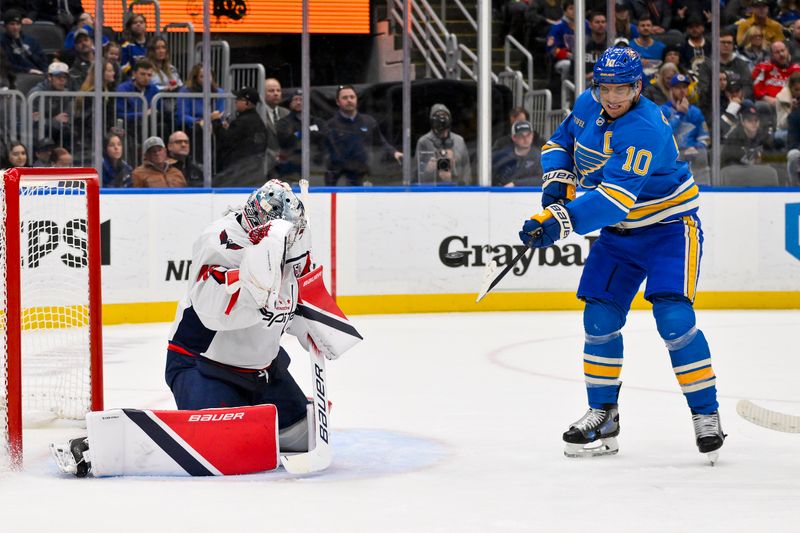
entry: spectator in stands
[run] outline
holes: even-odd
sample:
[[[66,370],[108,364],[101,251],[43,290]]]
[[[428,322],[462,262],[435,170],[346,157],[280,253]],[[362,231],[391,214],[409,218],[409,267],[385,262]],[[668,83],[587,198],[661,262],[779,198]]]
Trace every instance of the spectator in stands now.
[[[588,18],[590,31],[587,35],[585,49],[585,68],[587,83],[590,84],[593,76],[593,69],[595,64],[607,47],[607,41],[606,18],[605,13],[594,11],[590,13]]]
[[[51,96],[44,96],[31,101],[33,111],[32,116],[34,127],[39,128],[40,124],[44,124],[44,134],[54,139],[58,145],[70,145],[72,136],[72,121],[74,117],[74,102],[66,93],[63,97]],[[49,65],[47,78],[31,88],[30,94],[46,91],[55,92],[64,92],[68,91],[69,75],[68,66],[61,62],[55,61]]]
[[[103,47],[103,57],[114,65],[115,73],[116,85],[121,81],[121,68],[120,64],[121,52],[121,45],[115,41],[111,41]]]
[[[615,35],[618,37],[624,38],[629,42],[633,39],[639,36],[638,30],[631,17],[631,12],[630,7],[626,1],[617,0],[615,14]]]
[[[790,53],[792,63],[800,63],[800,18],[791,23],[790,27],[791,35],[785,40]]]
[[[511,128],[512,145],[493,152],[492,161],[492,185],[508,187],[519,186],[540,186],[543,171],[540,163],[541,153],[540,148],[534,145],[534,133],[531,123],[526,120],[521,120],[514,123]]]
[[[726,73],[728,83],[738,83],[743,89],[745,99],[752,99],[752,83],[751,70],[746,60],[735,55],[734,40],[735,32],[731,29],[721,29],[720,34],[719,46],[720,64],[720,70]],[[698,88],[701,100],[706,99],[710,102],[711,79],[713,66],[711,61],[705,61],[698,67]]]
[[[681,33],[686,33],[688,21],[695,18],[699,19],[706,24],[711,24],[712,9],[711,0],[672,0],[672,15],[671,29],[675,30]]]
[[[179,98],[177,105],[177,123],[181,128],[190,132],[196,127],[200,128],[203,124],[203,101],[201,97],[195,98]],[[192,68],[185,85],[179,89],[179,93],[201,93],[202,89],[204,73],[202,63],[197,63]],[[212,109],[211,116],[212,120],[221,118],[224,111],[225,100],[221,98],[212,99]],[[212,94],[221,94],[225,91],[218,87],[212,71],[210,83],[210,89]]]
[[[751,69],[758,64],[769,60],[770,50],[764,38],[764,33],[760,26],[752,26],[744,35],[739,50],[740,56],[747,61]]]
[[[551,26],[559,23],[563,15],[562,0],[530,0],[525,13],[525,43],[528,49],[532,51],[544,51],[545,39],[541,39],[540,36],[547,35]]]
[[[761,163],[764,148],[770,148],[772,144],[771,136],[760,124],[759,112],[751,101],[744,101],[739,114],[739,123],[724,137],[721,153],[721,166],[736,164],[743,165],[753,165]]]
[[[41,138],[36,141],[34,145],[34,153],[35,157],[31,165],[33,167],[51,167],[52,165],[51,159],[52,153],[57,144],[50,138]]]
[[[496,140],[492,146],[492,154],[502,149],[512,147],[514,144],[512,137],[512,127],[516,121],[530,121],[530,116],[527,110],[522,105],[511,109],[508,115],[508,128],[509,134],[502,136]]]
[[[662,54],[662,65],[667,62],[672,63],[679,67],[679,70],[684,69],[681,65],[681,57],[680,52],[681,46],[673,44],[669,44],[664,47]]]
[[[419,183],[447,183],[470,184],[472,180],[469,152],[462,136],[452,131],[452,118],[450,110],[443,104],[437,103],[432,106],[429,115],[431,130],[419,138],[416,145],[416,166]]]
[[[28,157],[27,150],[24,144],[18,141],[11,141],[5,151],[1,168],[5,169],[15,167],[28,167]]]
[[[786,44],[782,41],[776,41],[771,44],[771,58],[769,62],[760,63],[754,68],[752,73],[754,98],[758,101],[770,104],[775,112],[776,96],[785,85],[790,75],[794,72],[800,72],[800,65],[790,63],[790,58]]]
[[[563,17],[558,23],[550,27],[547,35],[546,46],[546,50],[556,72],[560,75],[560,79],[566,79],[570,71],[573,54],[574,41],[575,13],[574,0],[563,0]],[[555,80],[555,83],[560,83],[560,80]]]
[[[752,15],[737,25],[737,43],[743,45],[745,33],[752,27],[759,27],[762,31],[767,45],[779,41],[783,41],[783,32],[781,24],[777,21],[769,17],[769,4],[767,0],[751,0],[752,11]]]
[[[670,80],[671,99],[661,106],[661,111],[671,127],[679,149],[680,159],[689,162],[692,170],[696,174],[708,174],[708,156],[707,149],[710,143],[710,138],[704,116],[699,108],[690,104],[687,97],[690,80],[686,75],[678,73]]]
[[[776,123],[775,140],[776,147],[784,147],[788,135],[788,124],[787,120],[790,113],[791,113],[800,107],[800,72],[793,72],[789,77],[786,84],[776,96]]]
[[[662,64],[656,76],[653,76],[644,91],[644,96],[660,106],[668,102],[671,98],[670,82],[675,75],[679,73],[679,67],[672,62]]]
[[[102,172],[102,186],[105,187],[127,188],[132,186],[132,168],[123,158],[123,140],[119,133],[109,133],[104,140],[104,152]]]
[[[204,183],[202,168],[193,162],[190,156],[191,145],[188,135],[182,131],[175,131],[169,136],[167,147],[168,157],[173,160],[172,166],[182,173],[188,186],[191,187],[202,187]]]
[[[794,102],[793,108],[787,117],[787,146],[788,150],[787,157],[787,170],[790,185],[795,186],[800,185],[800,107]]]
[[[146,18],[141,14],[136,14],[130,15],[124,26],[123,36],[124,40],[121,47],[121,71],[123,78],[129,76],[135,65],[138,60],[145,58],[146,54]]]
[[[271,172],[274,172],[278,160],[279,144],[277,134],[277,124],[280,120],[289,115],[289,110],[281,105],[282,97],[282,90],[279,80],[272,78],[265,79],[265,88],[264,101],[266,105],[266,124],[268,133],[266,158],[267,170],[269,177],[274,177]]]
[[[294,93],[290,102],[290,114],[280,120],[277,125],[277,137],[280,150],[278,160],[277,172],[280,179],[284,181],[297,181],[300,177],[302,158],[302,115],[303,97],[302,90],[297,89]],[[325,121],[310,114],[309,123],[310,161],[313,168],[321,165],[324,158],[326,131]]]
[[[784,27],[791,26],[795,21],[800,20],[800,3],[796,0],[779,0],[779,12],[777,18],[778,22]]]
[[[629,0],[633,13],[634,20],[640,21],[646,17],[651,21],[650,32],[653,34],[661,34],[670,29],[672,18],[671,2],[668,0]],[[639,31],[641,35],[641,27]]]
[[[698,67],[703,63],[706,58],[711,56],[711,43],[704,38],[705,26],[703,20],[698,17],[693,17],[687,21],[687,37],[680,49],[681,59],[681,64],[688,70],[696,72]]]
[[[92,166],[94,158],[94,99],[78,96],[75,100],[74,112],[75,116],[73,131],[73,156],[78,166]],[[109,95],[102,97],[103,121],[103,131],[109,131],[114,124],[115,118],[115,102]],[[115,74],[113,65],[109,61],[103,60],[103,78],[101,84],[103,93],[109,93],[114,91]],[[88,66],[86,78],[78,90],[84,92],[94,92],[95,86],[94,63]]]
[[[738,122],[738,117],[739,111],[744,101],[742,86],[739,82],[729,82],[726,71],[720,71],[719,79],[721,120],[719,121],[720,127],[720,134],[723,138]],[[713,123],[714,117],[711,97],[713,96],[710,90],[703,94],[698,106],[703,113],[707,124]]]
[[[89,68],[92,67],[95,58],[94,47],[94,43],[86,30],[82,29],[75,32],[74,51],[74,60],[70,69],[71,86],[76,87],[80,87],[87,76]]]
[[[32,17],[35,13],[31,0],[3,0],[0,4],[0,13],[4,14],[12,10],[17,11],[21,17],[21,23],[25,25],[32,24],[34,19]]]
[[[237,117],[229,123],[218,118],[212,121],[213,131],[217,138],[217,161],[220,169],[214,177],[214,186],[240,186],[256,187],[265,182],[264,157],[267,147],[267,133],[266,126],[256,110],[261,98],[255,88],[244,87],[234,93],[236,97],[235,104]]]
[[[652,36],[653,26],[651,16],[644,14],[638,19],[637,26],[639,36],[630,41],[630,47],[637,51],[641,57],[642,65],[646,75],[651,76],[656,73],[661,64],[662,56],[665,44],[659,41],[654,40]]]
[[[81,15],[84,11],[81,0],[33,0],[33,10],[29,13],[32,20],[37,21],[47,21],[61,26],[65,31],[69,31],[75,23],[75,18]]]
[[[168,48],[168,44],[165,38],[159,36],[151,38],[147,46],[146,58],[150,60],[154,67],[153,72],[153,82],[160,92],[166,91],[173,92],[177,91],[183,86],[183,82],[176,68],[171,62]]]
[[[73,29],[67,33],[64,45],[64,51],[69,53],[74,50],[76,33],[82,30],[86,32],[89,36],[91,41],[94,42],[95,21],[90,13],[86,12],[79,15],[78,21]],[[102,40],[102,46],[104,47],[110,42],[107,36],[103,35]]]
[[[38,42],[33,38],[23,34],[22,29],[22,16],[17,10],[6,11],[3,17],[6,31],[0,36],[0,45],[2,52],[8,56],[13,72],[43,74],[47,68],[47,59]]]
[[[73,166],[73,157],[67,149],[63,147],[56,147],[53,151],[51,156],[52,166],[55,167],[69,167]]]
[[[133,187],[142,188],[167,188],[186,187],[186,180],[180,171],[172,166],[172,160],[168,160],[166,148],[161,137],[153,136],[145,140],[143,144],[143,163],[132,171]]]
[[[340,177],[344,176],[348,185],[355,186],[362,185],[371,174],[370,157],[372,148],[380,148],[382,152],[393,157],[399,163],[404,155],[388,143],[381,132],[377,123],[373,117],[357,112],[358,95],[351,85],[338,86],[336,93],[338,113],[326,123],[328,136],[325,142],[329,155],[325,183],[329,186],[336,186]]]
[[[117,88],[117,92],[139,92],[145,97],[147,109],[144,109],[140,99],[132,97],[120,98],[116,99],[117,105],[117,115],[123,117],[127,120],[138,120],[151,114],[150,104],[153,98],[159,91],[152,79],[154,68],[152,63],[147,59],[139,59],[135,64],[132,70],[132,75],[130,79],[119,84]]]

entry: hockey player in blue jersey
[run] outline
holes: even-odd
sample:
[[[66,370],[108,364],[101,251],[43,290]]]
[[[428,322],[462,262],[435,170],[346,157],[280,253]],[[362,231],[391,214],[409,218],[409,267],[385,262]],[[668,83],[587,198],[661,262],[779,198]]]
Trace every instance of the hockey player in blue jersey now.
[[[646,278],[644,297],[652,303],[657,328],[668,349],[674,371],[692,414],[697,446],[714,464],[725,437],[720,425],[714,375],[709,348],[703,333],[696,326],[693,306],[704,237],[698,216],[699,190],[686,163],[677,160],[678,150],[670,127],[657,105],[642,97],[642,65],[638,53],[630,48],[611,48],[605,51],[594,67],[593,87],[579,96],[572,111],[542,149],[543,184],[543,211],[526,220],[519,234],[524,244],[533,248],[546,247],[574,232],[583,234],[602,229],[585,263],[577,294],[586,303],[583,315],[585,333],[584,372],[590,409],[563,434],[566,456],[577,457],[613,454],[619,450],[616,440],[619,430],[618,398],[623,357],[622,329],[633,298]],[[576,199],[575,191],[578,185],[589,191]]]

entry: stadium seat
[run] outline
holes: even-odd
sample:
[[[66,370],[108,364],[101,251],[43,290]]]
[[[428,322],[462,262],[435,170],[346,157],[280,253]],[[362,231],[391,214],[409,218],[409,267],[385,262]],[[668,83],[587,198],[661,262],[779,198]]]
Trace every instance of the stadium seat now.
[[[62,50],[64,46],[65,36],[64,30],[59,26],[50,23],[37,21],[32,24],[23,27],[23,33],[37,40],[45,54],[50,58]]]
[[[31,89],[37,84],[44,79],[44,76],[40,74],[18,73],[17,72],[15,85],[16,89],[27,96]]]
[[[777,171],[773,168],[767,165],[751,165],[747,166],[734,165],[721,168],[720,177],[722,186],[749,187],[775,187],[779,186],[779,179]]]

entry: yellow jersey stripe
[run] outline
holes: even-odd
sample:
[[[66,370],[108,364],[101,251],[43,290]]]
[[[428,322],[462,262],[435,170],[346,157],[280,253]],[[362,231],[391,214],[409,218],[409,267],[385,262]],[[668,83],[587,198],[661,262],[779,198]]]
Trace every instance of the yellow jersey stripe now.
[[[584,373],[590,376],[612,378],[618,378],[621,373],[621,366],[610,366],[598,365],[586,362],[584,362]]]
[[[695,219],[689,216],[684,216],[683,221],[686,226],[686,266],[685,270],[686,284],[686,296],[693,302],[696,295],[696,289],[699,267],[699,252],[700,248],[699,237],[699,231]]]
[[[695,185],[676,197],[645,207],[634,207],[631,211],[627,218],[633,220],[640,219],[652,214],[678,205],[691,200],[699,195],[699,188]]]
[[[615,190],[627,196],[632,199],[635,205],[637,197],[626,189],[616,184],[604,182],[601,185],[606,188]]]
[[[676,376],[680,385],[688,385],[715,377],[712,367],[706,367],[698,370]]]
[[[615,199],[621,204],[628,210],[632,208],[635,202],[630,196],[623,193],[617,190],[611,188],[606,184],[604,183],[599,185],[598,190]]]

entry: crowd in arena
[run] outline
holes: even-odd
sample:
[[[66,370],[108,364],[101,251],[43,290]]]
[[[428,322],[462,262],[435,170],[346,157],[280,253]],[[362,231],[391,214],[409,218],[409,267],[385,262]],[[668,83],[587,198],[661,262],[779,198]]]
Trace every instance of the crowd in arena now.
[[[88,97],[30,99],[30,94],[95,90],[95,61],[102,61],[102,86],[105,94],[124,93],[132,96],[104,98],[103,186],[108,187],[190,187],[203,185],[202,159],[203,101],[199,94],[205,74],[201,63],[194,65],[184,80],[170,60],[169,42],[157,33],[148,33],[147,19],[141,13],[127,17],[122,33],[103,31],[101,55],[94,50],[96,25],[79,1],[38,0],[34,2],[9,1],[2,4],[0,88],[20,90],[32,103],[32,147],[4,132],[0,137],[1,166],[94,166],[92,100]],[[641,55],[646,74],[643,95],[659,105],[672,128],[683,159],[690,163],[697,183],[710,183],[711,141],[708,125],[718,121],[721,127],[721,167],[746,167],[751,175],[769,174],[768,185],[800,185],[800,2],[795,0],[722,0],[720,10],[720,116],[712,116],[711,0],[616,0],[616,21],[606,21],[606,0],[586,1],[586,78],[590,87],[593,64],[608,46],[608,24],[613,24],[616,46],[630,46]],[[262,95],[253,87],[231,87],[232,95],[223,93],[212,73],[213,186],[256,186],[273,177],[295,182],[300,173],[302,92],[294,89],[285,94],[278,79],[266,79]],[[337,87],[332,117],[311,117],[312,170],[323,176],[325,185],[370,185],[375,159],[393,165],[393,172],[401,174],[403,154],[387,141],[377,120],[359,110],[359,94],[352,85]],[[494,17],[503,21],[503,33],[512,35],[546,63],[545,80],[556,98],[564,81],[573,78],[575,0],[494,0]],[[475,184],[474,147],[453,129],[452,102],[441,101],[430,107],[430,132],[414,136],[413,182],[429,184]],[[494,139],[492,150],[493,185],[541,185],[540,146],[544,141],[525,108],[513,108],[503,137]],[[36,39],[26,34],[26,27],[37,21],[49,21],[65,30],[63,50],[46,55]],[[155,111],[159,126],[146,137],[138,134]],[[69,5],[68,15],[55,5]]]

